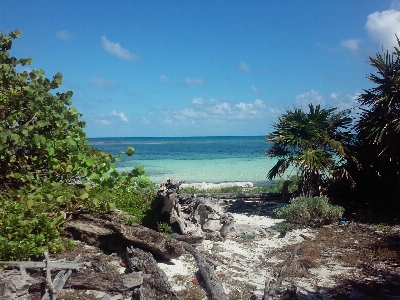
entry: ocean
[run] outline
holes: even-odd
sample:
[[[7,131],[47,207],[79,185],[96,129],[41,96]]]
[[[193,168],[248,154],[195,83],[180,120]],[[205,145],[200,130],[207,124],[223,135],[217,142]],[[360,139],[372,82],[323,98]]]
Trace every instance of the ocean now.
[[[128,146],[132,146],[135,150],[134,156],[129,157],[125,155],[121,156],[121,161],[115,164],[118,171],[130,171],[135,165],[142,165],[154,183],[160,183],[167,178],[174,178],[182,180],[188,183],[204,182],[211,183],[236,182],[240,181],[251,182],[256,186],[261,186],[268,183],[266,177],[269,170],[276,162],[264,154],[269,145],[264,136],[224,136],[222,137],[170,137],[162,138],[158,137],[106,138],[88,138],[89,144],[105,152],[115,155],[119,155],[121,150],[126,150]]]

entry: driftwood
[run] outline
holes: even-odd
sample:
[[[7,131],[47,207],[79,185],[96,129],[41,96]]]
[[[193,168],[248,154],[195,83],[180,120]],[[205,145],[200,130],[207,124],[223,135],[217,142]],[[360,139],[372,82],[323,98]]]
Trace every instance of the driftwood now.
[[[44,278],[33,278],[27,274],[26,270],[25,270],[24,266],[20,266],[20,270],[15,269],[11,270],[4,270],[0,268],[0,300],[19,299],[28,299],[28,289],[31,284],[35,284],[41,282],[45,280]]]
[[[54,281],[51,281],[50,272],[50,261],[48,255],[49,254],[45,252],[47,267],[47,282],[49,286],[49,291],[47,291],[45,295],[42,298],[42,300],[55,300],[58,296],[63,288],[70,275],[72,274],[72,270],[70,268],[67,272],[67,270],[62,270],[55,276]],[[78,255],[74,260],[73,262],[76,263],[80,260],[81,256],[82,255]],[[51,286],[50,287],[49,280],[51,284]]]
[[[66,232],[78,239],[90,245],[99,247],[110,252],[124,252],[127,246],[133,246],[150,252],[159,258],[166,260],[180,256],[184,251],[183,247],[178,241],[163,234],[137,224],[126,225],[124,221],[125,216],[123,212],[116,210],[113,212],[96,217],[86,214],[79,215],[78,219],[67,222],[66,226]]]
[[[167,300],[177,300],[178,298],[168,281],[168,279],[163,270],[158,267],[157,263],[151,254],[140,249],[130,247],[126,249],[126,258],[128,267],[135,272],[143,272],[143,276],[146,277],[140,287],[133,289],[132,299],[137,300],[150,300],[154,299]]]
[[[277,279],[275,283],[271,287],[271,279],[267,279],[265,285],[264,294],[262,300],[272,300],[275,295],[277,294],[278,290],[282,283],[286,272],[289,267],[291,264],[295,256],[300,249],[301,247],[301,243],[300,243],[295,246],[290,255],[286,260],[280,271]],[[282,296],[281,299],[286,299],[290,300],[291,299],[295,296],[297,289],[294,285],[285,291]]]
[[[186,242],[182,242],[186,250],[192,254],[196,260],[201,274],[203,278],[208,292],[212,300],[226,300],[227,298],[222,285],[219,279],[215,273],[213,267],[206,261],[206,257],[195,249],[195,248]]]
[[[168,179],[160,184],[154,206],[159,209],[161,214],[168,216],[168,222],[177,233],[197,238],[212,238],[227,237],[233,229],[234,223],[233,216],[224,212],[218,202],[220,200],[210,197],[201,197],[193,195],[181,194],[178,187],[184,182],[173,179]]]
[[[27,269],[46,268],[46,263],[44,262],[26,261],[0,261],[0,266],[17,267],[22,266]],[[90,262],[79,263],[63,261],[50,261],[48,265],[52,269],[78,269],[83,268],[87,266],[90,266]]]
[[[73,262],[51,262],[47,250],[44,254],[46,261],[41,263],[39,262],[1,262],[0,265],[13,266],[18,266],[20,269],[20,273],[16,270],[6,271],[1,270],[0,275],[0,299],[27,299],[29,286],[35,284],[46,281],[50,290],[43,296],[42,300],[55,300],[59,294],[68,278],[72,272],[72,270],[67,271],[65,270],[60,271],[56,276],[54,281],[52,281],[50,272],[51,268],[58,268],[68,269],[72,266],[74,269],[85,266],[85,264],[76,265],[80,258],[78,255]],[[37,278],[33,278],[26,272],[26,268],[46,268],[46,278],[41,277]]]

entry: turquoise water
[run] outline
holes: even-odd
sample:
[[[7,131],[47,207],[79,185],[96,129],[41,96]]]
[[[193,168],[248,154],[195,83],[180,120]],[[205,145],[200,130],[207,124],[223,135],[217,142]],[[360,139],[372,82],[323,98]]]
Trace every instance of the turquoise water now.
[[[167,178],[171,177],[183,180],[187,183],[202,182],[216,183],[242,181],[249,181],[261,186],[267,182],[266,176],[270,168],[274,165],[275,161],[266,157],[264,153],[268,146],[264,136],[256,136],[244,137],[211,137],[151,138],[89,138],[88,140],[91,145],[103,151],[117,155],[129,145],[135,148],[135,155],[131,157],[123,155],[121,161],[115,164],[118,171],[128,171],[138,164],[145,167],[146,172],[154,183],[159,183]]]

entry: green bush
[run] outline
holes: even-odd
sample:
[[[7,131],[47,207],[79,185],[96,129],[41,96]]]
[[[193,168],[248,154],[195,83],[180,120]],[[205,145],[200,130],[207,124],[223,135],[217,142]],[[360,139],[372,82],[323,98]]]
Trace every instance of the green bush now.
[[[341,218],[344,212],[344,208],[342,207],[330,204],[327,198],[323,197],[305,198],[307,197],[301,197],[290,200],[290,204],[276,209],[274,211],[277,216],[286,220],[278,225],[277,228],[282,231],[286,231],[294,229],[309,227],[319,227],[323,225],[331,224]]]
[[[41,190],[36,193],[20,191],[12,191],[8,194],[3,192],[0,196],[0,260],[28,260],[32,258],[38,258],[43,256],[44,250],[54,253],[70,249],[74,243],[59,237],[62,230],[65,219],[65,213],[54,207],[57,204],[46,207],[46,203],[50,203],[54,201],[46,194],[41,194]]]
[[[113,163],[121,159],[89,146],[84,129],[86,123],[80,120],[82,116],[72,105],[72,92],[54,92],[62,85],[62,74],[56,73],[52,79],[46,78],[43,69],[18,72],[18,67],[32,64],[32,58],[17,58],[10,55],[13,42],[21,33],[15,30],[6,35],[0,32],[0,259],[18,260],[42,257],[44,250],[55,252],[61,251],[71,246],[71,242],[59,238],[67,215],[79,208],[84,208],[94,213],[104,213],[116,208],[123,210],[132,216],[130,221],[141,222],[150,206],[153,197],[152,184],[143,167],[137,166],[130,172],[118,173]],[[134,153],[134,148],[129,145],[125,154],[131,157]],[[69,183],[78,184],[78,188]]]
[[[284,183],[287,180],[280,179],[279,180],[275,180],[272,184],[262,187],[258,187],[251,191],[249,192],[258,193],[281,193]],[[299,181],[299,177],[297,176],[292,176],[288,179],[289,181],[288,192],[290,193],[294,193],[298,188]]]
[[[104,213],[116,208],[124,211],[131,217],[126,221],[141,223],[143,219],[151,208],[151,203],[155,195],[154,189],[149,188],[144,190],[137,186],[116,185],[112,187],[106,187],[98,186],[93,188],[88,185],[82,188],[77,188],[69,184],[47,181],[40,184],[23,186],[19,190],[9,189],[0,193],[0,260],[21,260],[36,259],[42,257],[45,250],[55,253],[71,249],[74,245],[73,241],[60,238],[63,226],[70,213],[79,208],[83,208],[95,213]]]

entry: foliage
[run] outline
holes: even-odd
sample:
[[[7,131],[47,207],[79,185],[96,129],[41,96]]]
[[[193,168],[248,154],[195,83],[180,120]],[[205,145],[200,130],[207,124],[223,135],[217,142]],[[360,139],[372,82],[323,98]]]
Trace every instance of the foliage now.
[[[34,187],[26,187],[20,191],[12,190],[0,194],[0,260],[26,260],[32,258],[37,258],[43,256],[44,250],[48,250],[53,253],[65,250],[71,246],[70,242],[59,238],[66,216],[65,212],[60,210],[58,206],[66,206],[69,201],[63,201],[70,199],[72,192],[72,186],[67,186],[61,190],[59,185],[49,194],[50,185],[40,187],[34,190]]]
[[[77,208],[84,208],[96,213],[105,213],[117,207],[132,215],[132,221],[141,222],[150,205],[154,187],[142,166],[135,167],[132,171],[119,174],[116,170],[114,164],[121,157],[114,157],[90,146],[87,141],[84,129],[85,125],[76,109],[72,106],[72,92],[52,93],[62,85],[62,75],[58,73],[51,79],[46,78],[43,70],[17,72],[18,67],[32,64],[32,58],[16,58],[10,55],[13,40],[20,36],[20,32],[16,30],[6,35],[0,33],[0,259],[27,259],[42,256],[45,249],[51,252],[61,251],[71,245],[59,238],[66,217]],[[134,148],[129,146],[125,154],[131,157],[134,153]]]
[[[329,177],[332,170],[340,165],[345,155],[345,144],[351,140],[351,134],[349,129],[352,119],[349,117],[350,111],[346,110],[341,112],[336,112],[336,108],[321,109],[320,105],[313,106],[309,103],[309,112],[307,113],[297,107],[293,111],[288,109],[285,114],[280,116],[278,122],[273,124],[274,131],[267,137],[267,141],[274,144],[266,152],[269,157],[278,159],[276,164],[272,167],[268,174],[268,180],[283,174],[292,165],[297,171],[302,183],[301,192],[303,195],[311,197],[319,194],[319,188],[325,179]]]
[[[179,189],[184,193],[191,194],[212,194],[223,193],[240,194],[244,192],[242,187],[235,186],[234,187],[220,188],[207,189],[203,190],[195,187],[187,187]],[[257,194],[262,193],[281,193],[285,180],[279,179],[272,182],[272,183],[262,187],[256,187],[252,189],[246,190],[245,193],[253,193]],[[297,190],[299,182],[299,178],[296,176],[291,176],[289,179],[290,183],[288,189],[289,193],[293,193]]]
[[[300,228],[309,227],[317,227],[335,222],[337,220],[342,217],[344,210],[341,206],[331,205],[326,197],[316,197],[312,198],[301,197],[290,200],[290,204],[276,209],[274,211],[279,218],[284,218],[285,222],[278,224],[278,229],[285,231]]]
[[[172,233],[172,229],[171,227],[168,223],[164,222],[158,222],[157,225],[157,231],[160,232],[167,234],[171,234]]]
[[[375,152],[373,155],[381,161],[391,161],[400,162],[400,155],[398,150],[400,147],[400,48],[400,40],[397,38],[399,48],[395,47],[394,53],[377,53],[375,58],[369,57],[369,64],[376,69],[378,75],[370,74],[367,78],[377,86],[367,90],[359,96],[358,101],[362,109],[361,117],[356,127],[356,129],[361,139],[376,147]]]
[[[377,204],[382,207],[381,199],[385,199],[385,204],[398,204],[398,199],[400,195],[400,75],[400,41],[397,37],[398,47],[394,47],[394,53],[389,52],[377,53],[375,57],[369,57],[369,64],[376,69],[376,74],[371,74],[367,77],[375,86],[365,91],[357,98],[361,111],[360,118],[355,127],[357,134],[357,142],[354,146],[355,160],[348,163],[351,167],[352,175],[356,180],[361,197]]]
[[[114,207],[127,213],[131,217],[128,222],[142,223],[143,219],[151,208],[151,203],[155,196],[156,195],[154,189],[151,188],[143,190],[139,188],[134,188],[130,186],[125,187],[109,188],[99,187],[95,189],[96,193],[104,202],[109,203],[113,203]]]
[[[279,180],[274,180],[272,184],[262,187],[257,187],[251,191],[249,192],[254,193],[281,193],[283,188],[283,186],[286,180],[282,179],[277,179]],[[300,178],[296,176],[292,176],[288,179],[289,181],[288,192],[291,193],[295,193],[293,192],[297,191],[300,179]]]
[[[217,188],[204,189],[200,189],[195,187],[190,187],[180,188],[181,192],[189,194],[207,194],[226,193],[242,193],[243,191],[242,187],[234,186],[233,187]]]
[[[27,185],[18,190],[12,189],[0,194],[0,260],[23,260],[41,257],[45,249],[52,253],[63,251],[71,247],[71,242],[59,238],[63,225],[69,214],[78,208],[89,210],[93,213],[104,213],[116,208],[124,211],[132,217],[126,221],[140,223],[150,208],[151,202],[155,195],[154,189],[143,190],[139,187],[125,186],[104,187],[100,186],[93,188],[88,185],[82,188],[77,188],[69,184],[45,181],[38,185]]]

